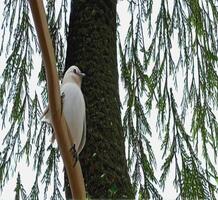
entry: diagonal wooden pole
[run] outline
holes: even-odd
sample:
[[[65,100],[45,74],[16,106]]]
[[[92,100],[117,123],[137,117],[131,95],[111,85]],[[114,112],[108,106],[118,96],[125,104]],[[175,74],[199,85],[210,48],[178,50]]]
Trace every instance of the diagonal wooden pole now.
[[[64,117],[61,113],[61,107],[60,92],[55,59],[54,51],[49,33],[48,26],[42,0],[28,0],[32,11],[33,18],[35,25],[38,37],[39,43],[41,48],[43,60],[45,64],[47,84],[48,86],[48,92],[49,108],[51,112],[52,123],[55,131],[55,135],[61,154],[67,173],[71,189],[72,194],[74,199],[85,199],[85,190],[84,181],[81,168],[79,160],[77,164],[73,167],[75,160],[70,152],[71,144],[74,144],[70,138],[68,132],[68,128]]]

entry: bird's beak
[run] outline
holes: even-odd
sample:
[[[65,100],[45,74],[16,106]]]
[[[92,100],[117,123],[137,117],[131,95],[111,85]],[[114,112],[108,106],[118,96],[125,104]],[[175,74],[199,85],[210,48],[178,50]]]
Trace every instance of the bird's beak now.
[[[86,76],[86,74],[81,72],[77,74],[82,77]]]

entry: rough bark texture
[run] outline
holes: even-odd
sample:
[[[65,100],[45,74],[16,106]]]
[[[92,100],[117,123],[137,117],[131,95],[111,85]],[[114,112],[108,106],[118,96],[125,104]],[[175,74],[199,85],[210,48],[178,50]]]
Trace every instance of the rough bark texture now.
[[[118,80],[116,44],[116,0],[73,0],[71,6],[71,11],[66,63],[66,69],[72,65],[77,65],[81,70],[85,72],[87,76],[83,80],[82,88],[85,98],[86,103],[87,125],[87,138],[85,147],[80,156],[81,164],[85,180],[86,188],[88,195],[92,198],[134,198],[133,194],[128,171],[125,155],[124,136],[121,125],[120,104],[118,86]],[[65,193],[69,197],[69,191]]]

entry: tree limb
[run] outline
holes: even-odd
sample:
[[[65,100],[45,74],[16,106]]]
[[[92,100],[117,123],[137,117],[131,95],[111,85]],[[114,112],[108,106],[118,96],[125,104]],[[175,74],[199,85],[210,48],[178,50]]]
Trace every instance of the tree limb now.
[[[64,163],[67,172],[72,194],[74,199],[85,199],[85,190],[84,181],[80,164],[79,160],[74,168],[73,166],[75,159],[70,152],[71,144],[75,144],[70,138],[68,132],[68,128],[65,120],[64,115],[61,115],[61,105],[59,84],[56,67],[56,63],[55,58],[54,51],[49,33],[48,26],[42,0],[28,0],[31,8],[34,21],[39,41],[40,46],[42,51],[42,55],[45,65],[46,76],[48,88],[48,92],[49,108],[51,112],[51,116],[53,127],[55,131],[55,135]]]

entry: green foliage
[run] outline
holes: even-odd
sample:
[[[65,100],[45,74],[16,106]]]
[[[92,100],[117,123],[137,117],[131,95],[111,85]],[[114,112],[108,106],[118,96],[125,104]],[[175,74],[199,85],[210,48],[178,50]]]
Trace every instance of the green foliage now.
[[[114,196],[118,191],[116,184],[113,184],[109,190],[110,196],[111,197],[113,198]]]
[[[41,95],[38,94],[39,88],[32,96],[30,92],[35,92],[28,87],[32,79],[32,73],[35,67],[33,57],[40,52],[36,35],[30,13],[30,9],[27,1],[5,0],[4,3],[3,22],[1,28],[1,44],[0,55],[5,54],[7,58],[5,67],[1,76],[0,89],[0,99],[1,127],[4,128],[9,119],[10,126],[5,135],[1,151],[0,164],[0,188],[2,189],[7,181],[16,170],[20,160],[26,158],[27,165],[34,167],[36,174],[35,180],[29,195],[27,195],[20,181],[20,176],[18,174],[16,190],[15,188],[16,195],[15,199],[39,199],[39,178],[44,164],[46,143],[46,133],[49,130],[44,123],[40,123],[42,112],[40,104],[42,97],[44,105],[47,100],[46,88],[44,83],[45,77],[43,71],[39,73],[39,84],[44,85]],[[46,7],[50,31],[55,49],[57,64],[60,74],[64,64],[65,48],[64,49],[66,39],[63,39],[63,33],[66,37],[68,27],[67,22],[67,1],[64,0],[60,1],[61,7],[55,6],[55,1],[47,1]],[[60,183],[57,170],[58,168],[58,160],[59,156],[57,151],[52,148],[47,148],[51,155],[48,159],[52,160],[52,169],[49,161],[45,163],[48,167],[46,174],[41,182],[45,183],[45,199],[48,186],[51,182],[51,171],[54,175],[53,182],[54,187],[51,199],[63,199],[60,192]],[[63,19],[65,22],[63,26]]]
[[[212,184],[206,175],[208,169],[205,170],[202,168],[200,160],[197,158],[197,154],[192,147],[191,138],[186,132],[183,125],[181,120],[177,112],[177,108],[173,94],[172,89],[170,89],[170,99],[172,107],[173,121],[173,136],[169,154],[166,158],[163,166],[162,167],[163,172],[160,181],[161,184],[164,188],[167,174],[169,170],[173,158],[175,162],[175,177],[174,182],[177,188],[180,192],[178,198],[187,199],[208,199],[208,197],[215,199],[214,193],[216,188],[216,186]],[[169,140],[165,140],[162,146],[163,148]],[[216,173],[216,171],[213,167],[213,172]]]
[[[174,165],[175,173],[174,183],[178,193],[178,199],[215,199],[217,184],[215,180],[217,176],[216,162],[218,146],[217,139],[217,126],[218,86],[217,66],[218,50],[217,35],[218,9],[215,1],[175,0],[169,3],[163,0],[159,2],[148,0],[130,0],[129,5],[129,10],[131,17],[128,31],[124,43],[119,38],[119,47],[122,79],[126,90],[126,109],[124,117],[124,128],[128,142],[128,160],[134,172],[132,178],[134,184],[139,190],[139,196],[158,200],[157,181],[154,174],[155,160],[151,147],[146,147],[152,134],[150,126],[147,119],[152,111],[157,109],[157,125],[162,141],[161,147],[165,161],[162,167],[162,174],[159,183],[164,190],[167,175]],[[179,91],[183,101],[178,102],[174,96],[178,87],[181,91],[183,85],[183,92]],[[192,117],[191,128],[187,126],[187,112],[191,113]],[[152,187],[148,187],[146,181],[150,181]],[[177,103],[181,103],[181,107],[177,108]],[[184,74],[184,80],[180,79]],[[148,158],[145,163],[144,158]]]
[[[51,175],[53,171],[53,177],[54,181],[53,186],[54,186],[53,191],[53,195],[52,193],[51,199],[53,200],[57,199],[58,200],[64,200],[61,194],[60,189],[59,189],[61,185],[60,181],[58,177],[59,171],[58,167],[58,163],[60,156],[59,152],[57,148],[53,148],[51,144],[48,149],[49,151],[50,149],[50,155],[49,153],[48,159],[46,163],[47,163],[47,168],[43,176],[42,183],[46,182],[45,183],[44,198],[45,199],[47,199],[47,194],[46,196],[48,189],[49,184],[50,186],[51,180]]]
[[[21,199],[26,200],[27,196],[26,197],[26,192],[21,182],[20,173],[18,173],[16,186],[15,191],[16,195],[15,196],[15,200],[23,200]]]

